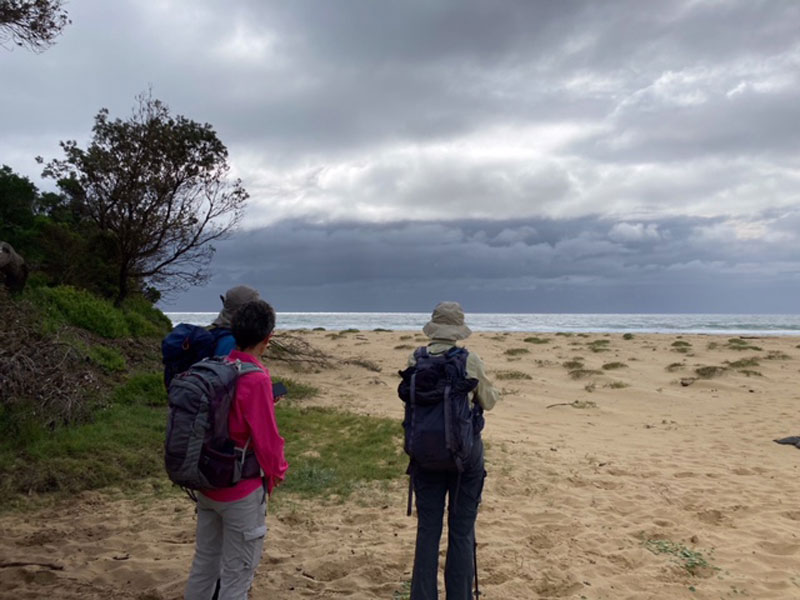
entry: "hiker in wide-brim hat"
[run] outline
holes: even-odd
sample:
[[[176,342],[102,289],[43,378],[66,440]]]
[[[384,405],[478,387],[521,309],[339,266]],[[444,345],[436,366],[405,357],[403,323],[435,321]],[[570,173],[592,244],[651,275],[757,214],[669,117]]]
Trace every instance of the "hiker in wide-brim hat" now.
[[[453,340],[453,341],[466,339],[471,335],[472,331],[465,325],[465,321],[464,311],[458,302],[440,302],[435,308],[432,314],[431,320],[423,326],[423,333],[432,339]]]
[[[241,285],[228,289],[224,296],[220,295],[220,298],[223,303],[223,307],[216,319],[212,322],[212,326],[219,327],[230,328],[232,318],[236,311],[246,303],[260,299],[259,292],[250,286],[244,285]]]
[[[405,403],[405,448],[410,458],[409,470],[410,485],[415,495],[418,521],[416,545],[410,595],[412,599],[436,598],[439,550],[446,501],[448,497],[448,537],[445,579],[446,596],[448,600],[469,600],[473,579],[478,594],[478,579],[476,574],[475,523],[485,476],[483,446],[480,434],[483,424],[483,410],[490,410],[498,400],[498,394],[486,375],[483,363],[476,353],[456,346],[456,342],[468,338],[472,332],[465,322],[464,311],[459,303],[447,301],[437,305],[422,331],[430,338],[429,344],[416,350],[409,359],[398,393]],[[423,402],[437,398],[441,388],[447,389],[439,404],[451,403],[452,409],[443,412],[471,414],[469,432],[459,426],[459,451],[446,452],[451,449],[446,433],[442,435],[441,444],[446,450],[433,449],[429,442],[414,444],[430,435],[431,417],[437,421],[442,417]],[[457,379],[447,378],[447,385],[439,385],[442,375],[434,375],[431,383],[431,373],[460,373]],[[424,431],[415,429],[415,417],[426,423]],[[443,371],[434,365],[447,363]],[[411,515],[411,494],[408,509]],[[432,456],[437,458],[434,466]]]

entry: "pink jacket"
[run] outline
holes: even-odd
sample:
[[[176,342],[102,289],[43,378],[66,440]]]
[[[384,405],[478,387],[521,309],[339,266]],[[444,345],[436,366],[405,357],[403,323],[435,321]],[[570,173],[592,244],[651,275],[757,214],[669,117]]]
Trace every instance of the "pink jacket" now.
[[[271,379],[268,369],[257,359],[253,356],[234,349],[227,358],[232,361],[238,360],[255,364],[263,369],[263,373],[251,373],[243,376],[238,380],[235,400],[229,414],[229,434],[238,447],[244,447],[248,439],[267,480],[267,489],[270,494],[276,485],[283,480],[288,464],[284,457],[284,440],[279,433],[275,416]],[[250,478],[241,481],[233,487],[213,490],[203,490],[203,494],[213,500],[223,502],[238,500],[245,497],[261,486],[261,478]]]

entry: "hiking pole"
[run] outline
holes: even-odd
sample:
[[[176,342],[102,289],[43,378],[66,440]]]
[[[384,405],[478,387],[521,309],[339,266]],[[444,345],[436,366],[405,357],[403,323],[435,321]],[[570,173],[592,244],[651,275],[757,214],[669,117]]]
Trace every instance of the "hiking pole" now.
[[[477,541],[473,529],[473,561],[475,577],[475,600],[479,600],[480,595],[478,574],[477,555]]]

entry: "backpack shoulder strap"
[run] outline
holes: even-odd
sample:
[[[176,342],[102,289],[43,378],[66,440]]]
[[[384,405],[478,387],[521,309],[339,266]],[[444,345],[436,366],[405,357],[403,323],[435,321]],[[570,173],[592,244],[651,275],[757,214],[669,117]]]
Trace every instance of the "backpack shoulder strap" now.
[[[427,346],[421,346],[416,349],[414,353],[414,356],[416,360],[427,358],[429,357],[429,354]]]

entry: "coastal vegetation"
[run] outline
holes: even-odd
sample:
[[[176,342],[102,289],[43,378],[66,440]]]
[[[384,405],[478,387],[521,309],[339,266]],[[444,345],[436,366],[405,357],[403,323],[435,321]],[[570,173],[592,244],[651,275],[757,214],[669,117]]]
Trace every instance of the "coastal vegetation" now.
[[[105,108],[97,113],[88,145],[84,149],[74,141],[61,142],[63,157],[45,163],[43,175],[55,180],[58,192],[40,192],[32,182],[6,166],[0,167],[0,236],[22,259],[24,278],[12,282],[0,272],[0,470],[0,491],[6,499],[5,508],[29,504],[32,493],[61,495],[111,486],[126,489],[150,480],[155,488],[172,489],[163,471],[163,447],[167,411],[159,344],[173,324],[155,305],[163,292],[205,282],[215,240],[223,239],[238,224],[248,195],[238,180],[230,180],[227,150],[211,127],[172,113],[148,92],[139,96],[129,119],[112,119]],[[268,360],[287,366],[298,377],[282,377],[290,399],[276,405],[277,418],[287,442],[286,454],[294,470],[284,489],[299,494],[344,497],[363,482],[401,476],[399,426],[395,421],[303,406],[320,391],[302,380],[302,373],[317,370],[327,360],[300,338],[284,332],[273,340]],[[376,373],[382,369],[376,362],[355,357],[348,361]],[[359,333],[353,328],[333,335]]]

